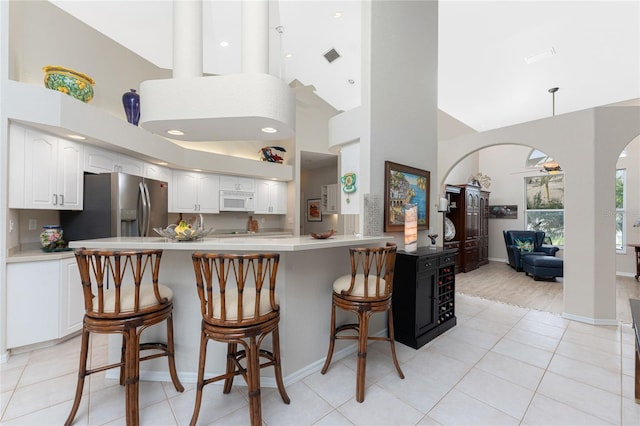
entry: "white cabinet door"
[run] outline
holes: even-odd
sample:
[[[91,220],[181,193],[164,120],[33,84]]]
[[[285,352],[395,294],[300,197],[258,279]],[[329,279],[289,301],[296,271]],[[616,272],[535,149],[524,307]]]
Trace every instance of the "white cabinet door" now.
[[[251,192],[255,191],[255,180],[251,178],[240,177],[236,176],[228,176],[222,175],[219,176],[220,184],[220,190],[243,191]]]
[[[144,177],[161,181],[165,182],[170,183],[172,178],[172,173],[171,169],[151,163],[144,163]]]
[[[144,162],[141,160],[121,154],[119,154],[117,160],[117,169],[116,171],[136,176],[143,176],[144,172]]]
[[[84,171],[92,173],[101,173],[120,172],[138,176],[143,176],[145,172],[144,167],[144,161],[122,154],[86,145],[84,159]]]
[[[26,129],[24,141],[15,140],[11,142],[13,149],[24,149],[24,163],[20,171],[20,165],[12,164],[11,168],[16,168],[11,173],[12,179],[16,174],[23,173],[24,202],[22,206],[10,206],[19,208],[81,210],[83,203],[83,146],[79,144],[52,136],[32,129]],[[21,190],[19,184],[14,187],[12,182],[12,190]]]
[[[272,211],[273,214],[287,214],[287,186],[286,182],[272,182],[273,184],[271,188],[271,201],[273,210]]]
[[[59,260],[37,262],[13,263],[7,265],[7,308],[6,337],[7,348],[13,348],[58,338],[59,334]]]
[[[254,212],[260,214],[286,214],[287,195],[286,190],[286,183],[282,182],[262,180],[256,180],[256,185],[255,198],[256,202]]]
[[[117,160],[118,156],[117,153],[87,145],[85,146],[84,163],[84,171],[92,173],[108,173],[117,171]]]
[[[58,208],[68,210],[82,210],[83,206],[83,154],[82,145],[62,139],[58,139],[58,157],[57,186],[59,195],[58,198]]]
[[[190,172],[174,171],[172,183],[170,190],[172,194],[170,201],[170,212],[204,213],[219,213],[219,175]]]
[[[172,212],[193,212],[197,211],[197,207],[198,199],[197,195],[198,191],[198,184],[199,178],[198,173],[192,172],[174,171],[172,183],[170,190],[172,194],[169,211]]]
[[[338,213],[338,199],[339,201],[338,192],[338,184],[331,184],[327,185],[321,185],[321,201],[322,209],[323,213]]]
[[[198,181],[198,213],[219,213],[219,203],[220,199],[219,190],[219,176],[210,174],[200,174]]]
[[[59,298],[60,302],[59,323],[59,337],[63,337],[82,329],[82,324],[85,312],[84,301],[82,287],[77,263],[75,258],[68,258],[59,261],[59,268],[60,273],[59,278]]]
[[[58,157],[57,152],[58,141],[56,137],[29,129],[27,129],[23,146],[25,151],[25,162],[23,168],[25,187],[25,205],[19,207],[38,209],[55,209],[57,202],[57,161]]]

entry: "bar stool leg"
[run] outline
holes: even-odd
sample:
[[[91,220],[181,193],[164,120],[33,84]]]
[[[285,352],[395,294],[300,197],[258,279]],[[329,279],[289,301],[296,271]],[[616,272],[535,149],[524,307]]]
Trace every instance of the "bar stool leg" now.
[[[332,306],[330,326],[330,340],[328,352],[324,365],[321,371],[321,374],[325,374],[331,362],[332,357],[333,353],[336,336],[336,325],[335,327],[336,319],[336,311],[335,313],[336,308],[335,304],[332,300]]]
[[[388,330],[389,340],[391,348],[391,352],[394,364],[399,375],[401,379],[404,379],[405,377],[400,367],[396,354],[394,340],[393,316],[392,312],[392,308],[389,308],[388,315]]]
[[[175,361],[174,337],[173,332],[173,317],[172,313],[166,318],[167,340],[167,353],[169,368],[169,370],[173,385],[178,392],[183,392],[184,388],[181,383],[177,375],[177,371]]]
[[[227,348],[226,369],[226,373],[228,377],[225,380],[223,388],[223,393],[226,394],[230,393],[235,375],[233,374],[236,370],[237,347],[237,343],[228,343]]]
[[[204,383],[204,373],[205,369],[206,357],[208,338],[204,330],[201,331],[200,348],[200,352],[198,368],[197,379],[197,386],[195,400],[195,404],[194,411],[190,423],[191,426],[195,426],[198,418],[199,412],[201,405]]]
[[[278,389],[282,399],[286,404],[290,404],[290,400],[284,386],[282,375],[281,362],[280,352],[279,337],[279,330],[277,326],[272,333],[274,365],[275,371],[275,376]]]
[[[135,426],[139,425],[138,395],[139,393],[139,349],[137,331],[135,327],[131,327],[126,330],[126,337],[127,341],[126,345],[125,366],[125,402],[126,422],[128,426]]]
[[[359,403],[364,401],[364,396],[366,373],[366,362],[368,338],[369,321],[371,312],[367,311],[365,312],[358,312],[359,329],[358,342],[357,368],[356,373],[356,399]]]
[[[88,355],[89,336],[89,332],[84,329],[83,328],[81,340],[81,351],[80,356],[78,378],[73,405],[69,415],[65,422],[65,426],[71,425],[79,407],[82,396],[85,377],[87,376],[87,369],[86,367]]]
[[[260,367],[259,352],[255,337],[249,337],[249,346],[247,349],[247,372],[248,392],[250,412],[250,420],[252,426],[261,426],[262,424],[261,410]]]

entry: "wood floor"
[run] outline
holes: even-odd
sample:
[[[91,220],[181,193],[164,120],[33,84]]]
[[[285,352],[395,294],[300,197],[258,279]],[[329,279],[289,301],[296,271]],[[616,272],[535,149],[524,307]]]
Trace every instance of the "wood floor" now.
[[[563,313],[563,285],[562,278],[556,278],[556,281],[537,281],[523,272],[517,272],[507,264],[502,262],[490,262],[489,264],[468,273],[460,273],[456,275],[456,291],[466,295],[474,296],[518,306],[559,314]],[[632,277],[618,277],[616,279],[616,314],[618,321],[629,324],[631,320],[629,298],[640,299],[640,283]]]

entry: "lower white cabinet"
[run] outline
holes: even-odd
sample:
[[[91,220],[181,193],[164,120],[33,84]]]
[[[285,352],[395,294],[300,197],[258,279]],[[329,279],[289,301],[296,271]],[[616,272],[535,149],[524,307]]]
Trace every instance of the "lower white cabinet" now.
[[[60,338],[81,329],[84,312],[84,308],[81,285],[75,258],[69,258],[60,260],[14,263],[7,264],[7,302],[6,341],[8,349]]]
[[[59,260],[60,275],[59,286],[60,307],[59,314],[59,337],[63,337],[81,329],[85,311],[82,287],[78,266],[75,257],[71,258]]]

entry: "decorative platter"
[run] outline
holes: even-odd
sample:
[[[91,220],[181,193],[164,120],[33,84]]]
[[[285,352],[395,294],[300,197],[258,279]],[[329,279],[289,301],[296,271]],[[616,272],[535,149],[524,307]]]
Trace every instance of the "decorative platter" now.
[[[169,225],[166,229],[158,228],[153,228],[155,232],[164,237],[170,239],[178,241],[191,241],[203,238],[215,230],[216,229],[211,228],[207,230],[199,229],[193,229],[189,228],[181,232],[175,232],[175,225]]]
[[[448,218],[445,217],[444,220],[444,237],[446,241],[450,241],[454,239],[456,234],[456,230],[454,225],[452,221]]]
[[[334,234],[335,231],[331,229],[332,230],[327,231],[323,233],[310,233],[310,236],[315,239],[326,239],[330,237]]]

